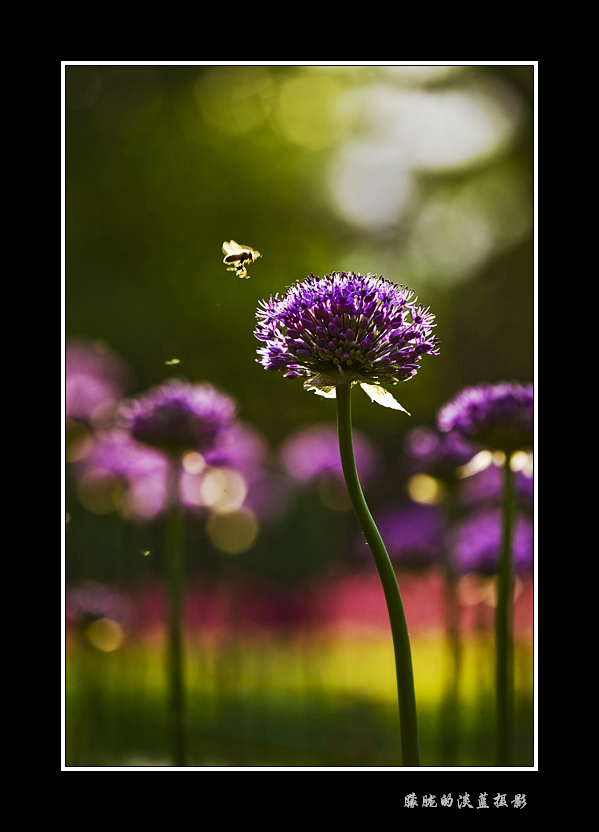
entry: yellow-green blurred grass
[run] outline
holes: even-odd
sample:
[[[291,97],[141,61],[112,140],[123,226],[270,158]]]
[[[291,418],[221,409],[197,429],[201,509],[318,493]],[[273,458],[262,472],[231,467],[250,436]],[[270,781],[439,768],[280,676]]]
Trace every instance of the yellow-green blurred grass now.
[[[397,741],[396,690],[392,647],[389,639],[377,632],[289,638],[190,638],[187,649],[187,705],[192,765],[395,765]],[[65,753],[67,765],[134,765],[145,759],[154,765],[168,765],[164,644],[159,640],[125,643],[106,653],[82,641],[69,645],[65,655]],[[457,681],[444,635],[436,633],[413,636],[412,645],[423,765],[492,765],[493,707],[493,642],[489,634],[472,634],[463,642]],[[533,686],[532,645],[519,639],[515,653],[517,765],[533,765]],[[443,746],[444,726],[454,731]]]
[[[387,637],[358,635],[324,637],[296,640],[270,638],[227,641],[208,640],[188,644],[186,670],[189,689],[215,695],[221,685],[226,685],[230,693],[238,683],[240,696],[279,694],[303,696],[316,686],[338,695],[365,696],[386,705],[396,702],[395,671],[392,647]],[[94,678],[107,690],[142,690],[146,696],[161,696],[165,687],[163,650],[160,640],[150,643],[128,644],[112,652],[100,652],[87,646],[69,647],[65,655],[65,689],[67,698],[75,695]],[[412,637],[412,654],[418,703],[432,707],[438,700],[451,669],[447,648],[442,635],[431,634]],[[463,646],[460,679],[460,694],[464,704],[474,703],[482,688],[491,690],[493,683],[493,645],[491,637],[468,637]],[[520,641],[516,646],[515,679],[516,694],[532,695],[532,645]]]

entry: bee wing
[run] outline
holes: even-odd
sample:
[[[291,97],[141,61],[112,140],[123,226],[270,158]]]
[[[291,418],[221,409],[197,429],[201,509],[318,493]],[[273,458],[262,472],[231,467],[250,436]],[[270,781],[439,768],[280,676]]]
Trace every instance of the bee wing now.
[[[235,254],[240,252],[244,249],[236,241],[232,240],[228,242],[224,242],[222,246],[222,251],[227,255],[231,254]]]

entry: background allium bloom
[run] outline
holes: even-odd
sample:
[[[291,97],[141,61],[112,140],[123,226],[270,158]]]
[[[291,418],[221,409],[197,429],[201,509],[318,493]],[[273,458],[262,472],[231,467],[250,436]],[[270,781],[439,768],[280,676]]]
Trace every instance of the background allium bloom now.
[[[494,385],[482,385],[465,389],[440,411],[438,421],[439,429],[445,432],[454,431],[466,439],[491,450],[499,450],[509,453],[519,450],[532,448],[534,427],[533,386],[505,382]]]
[[[452,563],[459,573],[478,572],[484,574],[494,574],[498,571],[502,533],[502,519],[500,510],[495,509],[478,512],[469,517],[453,530],[449,540],[450,556]],[[513,544],[514,570],[517,574],[524,574],[532,570],[534,561],[534,530],[532,521],[521,515],[516,522]]]
[[[68,622],[81,625],[98,618],[108,618],[124,625],[128,624],[132,616],[131,601],[121,592],[96,581],[90,581],[79,586],[66,588],[65,595],[65,608]]]
[[[98,344],[76,341],[71,341],[66,344],[65,355],[65,413],[67,420],[74,420],[87,424],[96,424],[108,420],[112,415],[117,402],[129,384],[129,372],[123,362],[106,348]]]
[[[504,483],[504,474],[501,467],[490,465],[484,469],[462,480],[460,486],[460,503],[465,506],[475,506],[483,504],[499,504],[503,495]],[[534,493],[534,482],[532,471],[514,471],[514,486],[519,505],[530,509],[533,503]]]
[[[442,480],[451,481],[455,479],[457,469],[469,462],[478,450],[468,443],[459,435],[453,432],[443,433],[428,427],[419,427],[414,429],[409,433],[405,442],[405,450],[411,471],[425,472]]]
[[[78,486],[80,497],[86,505],[90,506],[90,494],[93,499],[91,505],[97,505],[97,495],[105,495],[104,504],[120,511],[125,517],[143,522],[151,520],[165,510],[167,502],[168,461],[166,456],[159,451],[134,441],[127,431],[116,429],[96,436],[90,452],[72,466],[72,471]]]
[[[379,277],[343,272],[320,278],[314,276],[292,285],[281,300],[277,296],[261,303],[257,313],[258,323],[254,335],[267,345],[258,350],[260,363],[267,369],[284,371],[287,378],[305,378],[304,387],[322,395],[334,397],[336,385],[360,383],[373,400],[394,408],[401,407],[379,385],[407,380],[417,373],[422,355],[438,353],[438,340],[432,334],[434,316],[425,308],[417,304],[412,291]]]
[[[233,400],[207,383],[191,384],[173,379],[151,390],[144,396],[128,403],[125,414],[132,437],[142,443],[174,455],[189,451],[197,451],[209,460],[210,452],[217,452],[218,442],[232,425],[235,414],[235,405]]]
[[[413,503],[407,503],[382,511],[376,518],[377,526],[386,543],[390,559],[399,566],[409,569],[424,569],[440,561],[443,541],[443,515],[438,507]],[[367,548],[361,540],[360,550]]]
[[[316,482],[323,474],[333,474],[342,480],[343,476],[336,425],[320,424],[297,430],[283,442],[280,451],[281,462],[287,474],[300,483]],[[364,483],[371,478],[379,463],[376,450],[369,440],[358,431],[354,431],[353,438],[357,468]]]

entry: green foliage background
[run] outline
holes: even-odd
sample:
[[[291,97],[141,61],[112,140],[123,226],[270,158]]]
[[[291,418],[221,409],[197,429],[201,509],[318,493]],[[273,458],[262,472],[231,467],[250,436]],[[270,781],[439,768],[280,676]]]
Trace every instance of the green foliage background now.
[[[417,419],[430,419],[438,406],[464,384],[514,378],[530,381],[533,371],[533,228],[514,245],[495,252],[464,280],[446,281],[442,274],[422,275],[405,267],[403,254],[409,242],[410,220],[368,230],[352,228],[334,213],[327,192],[327,167],[339,144],[362,127],[350,123],[324,147],[306,147],[290,140],[277,121],[276,96],[290,79],[306,80],[306,96],[333,77],[337,94],[381,80],[379,67],[67,65],[65,69],[65,264],[66,336],[104,340],[133,367],[139,390],[166,377],[165,359],[181,358],[180,371],[191,380],[208,378],[238,397],[242,414],[276,440],[299,423],[312,420],[321,405],[295,385],[267,373],[255,364],[254,315],[259,300],[312,273],[321,274],[341,269],[377,271],[386,263],[385,277],[410,286],[437,314],[442,351],[405,390],[405,399]],[[503,152],[459,169],[420,175],[420,209],[438,193],[484,185],[485,173],[510,174],[533,210],[533,66],[487,66],[470,68],[465,74],[498,79],[517,96],[523,110],[517,137]],[[248,281],[240,281],[222,267],[221,243],[232,237],[263,252]],[[378,430],[392,430],[388,417],[370,406],[362,408]],[[309,129],[327,131],[332,114],[316,111]],[[263,104],[251,83],[266,85]],[[460,73],[450,83],[458,88],[467,82]]]

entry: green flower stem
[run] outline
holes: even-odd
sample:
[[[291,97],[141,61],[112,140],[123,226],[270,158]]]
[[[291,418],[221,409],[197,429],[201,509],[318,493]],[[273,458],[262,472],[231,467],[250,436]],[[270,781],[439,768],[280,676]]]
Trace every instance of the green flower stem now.
[[[419,752],[416,708],[410,643],[403,605],[395,573],[384,544],[366,503],[357,474],[353,448],[351,410],[351,384],[344,384],[336,386],[337,417],[340,453],[343,472],[347,489],[354,512],[374,558],[385,595],[392,633],[395,656],[401,736],[402,762],[404,766],[414,767],[419,766]]]
[[[456,766],[460,751],[460,724],[461,720],[460,705],[460,690],[463,661],[463,646],[459,591],[459,577],[451,562],[448,547],[442,547],[440,563],[443,578],[444,626],[446,642],[447,674],[446,685],[441,705],[441,727],[440,736],[441,760]],[[452,529],[458,521],[459,515],[458,480],[453,478],[447,482],[447,493],[444,505],[444,521],[445,529]]]
[[[168,709],[173,765],[179,767],[187,766],[185,719],[185,702],[183,624],[184,543],[183,515],[179,494],[180,468],[178,461],[171,463],[170,504],[166,521],[166,583],[168,624],[167,647]]]
[[[504,480],[502,514],[502,536],[497,585],[497,597],[495,625],[496,659],[496,749],[498,766],[512,766],[513,720],[513,538],[515,522],[514,479],[511,467],[511,456],[507,455],[504,466]]]

